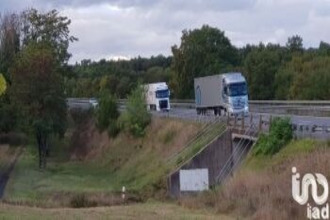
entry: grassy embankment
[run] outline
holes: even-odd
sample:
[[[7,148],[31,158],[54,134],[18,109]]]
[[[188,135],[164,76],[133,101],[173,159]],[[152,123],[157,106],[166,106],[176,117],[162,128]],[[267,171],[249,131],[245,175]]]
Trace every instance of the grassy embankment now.
[[[92,120],[88,119],[75,129],[68,131],[66,139],[60,143],[55,144],[46,170],[40,171],[37,167],[37,153],[35,147],[28,146],[18,162],[8,184],[4,200],[11,203],[35,205],[45,207],[54,207],[71,206],[75,207],[88,206],[113,205],[122,203],[119,193],[123,185],[127,189],[128,197],[135,201],[149,197],[164,198],[166,186],[166,174],[179,164],[194,154],[222,131],[220,125],[213,126],[207,135],[203,135],[187,147],[188,142],[202,130],[204,125],[198,123],[168,119],[153,119],[144,138],[134,138],[129,135],[122,133],[113,139],[109,139],[106,133],[98,133]],[[191,150],[181,151],[186,147]]]
[[[45,220],[58,219],[126,219],[167,219],[171,220],[180,219],[221,219],[225,220],[233,218],[222,215],[214,215],[206,210],[202,211],[200,210],[192,210],[186,209],[174,204],[170,204],[155,202],[149,202],[141,204],[134,204],[126,206],[99,207],[82,209],[64,208],[55,208],[49,209],[21,206],[16,206],[4,204],[0,205],[0,219],[19,219],[30,220],[41,219]]]
[[[239,170],[220,187],[212,191],[204,193],[196,197],[185,198],[180,201],[182,206],[195,209],[199,208],[203,209],[207,208],[212,209],[214,213],[226,213],[239,218],[266,219],[302,219],[306,218],[306,207],[300,205],[292,199],[291,186],[292,167],[295,166],[299,173],[322,173],[330,181],[330,142],[321,142],[307,139],[302,140],[292,141],[276,154],[272,156],[258,155],[256,156],[251,153]]]

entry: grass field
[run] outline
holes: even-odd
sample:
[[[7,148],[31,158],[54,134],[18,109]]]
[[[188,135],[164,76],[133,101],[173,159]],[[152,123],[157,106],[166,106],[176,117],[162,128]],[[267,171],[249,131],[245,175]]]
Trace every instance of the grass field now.
[[[47,209],[8,205],[0,204],[0,219],[19,219],[30,220],[41,219],[45,220],[58,219],[167,219],[171,220],[180,219],[221,219],[225,220],[233,218],[223,215],[217,215],[210,213],[206,210],[198,210],[200,211],[186,209],[174,204],[160,203],[143,203],[145,204],[140,204],[124,206],[102,207],[78,209],[67,208]]]
[[[144,138],[134,138],[125,134],[120,134],[117,138],[109,140],[96,132],[91,126],[82,131],[83,137],[78,138],[90,137],[83,143],[73,147],[83,147],[85,154],[72,157],[68,154],[76,153],[77,149],[65,147],[66,143],[56,144],[63,146],[62,150],[54,149],[47,165],[47,169],[42,171],[37,166],[37,153],[34,146],[28,146],[18,162],[8,183],[4,198],[8,202],[18,204],[25,204],[46,207],[55,207],[72,206],[72,202],[82,197],[89,204],[98,205],[112,205],[121,203],[120,193],[122,186],[126,187],[128,195],[133,197],[134,201],[146,198],[151,196],[163,199],[166,192],[166,174],[179,164],[176,159],[169,162],[169,158],[181,158],[188,159],[221,132],[219,125],[212,127],[210,132],[193,142],[189,146],[185,146],[202,128],[201,124],[191,122],[166,119],[155,119],[150,126]],[[183,151],[184,146],[188,149]]]

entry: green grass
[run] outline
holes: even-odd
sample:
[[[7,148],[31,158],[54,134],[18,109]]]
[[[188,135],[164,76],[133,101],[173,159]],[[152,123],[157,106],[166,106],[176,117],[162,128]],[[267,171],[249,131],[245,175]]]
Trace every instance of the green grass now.
[[[276,163],[277,164],[281,163],[281,161],[285,160],[295,155],[300,154],[308,153],[321,146],[324,146],[322,142],[317,141],[310,139],[303,139],[301,140],[293,140],[279,151],[278,153],[272,156],[270,155],[254,155],[250,151],[250,153],[242,166],[243,170],[248,169],[252,170],[259,171],[263,170],[271,166]]]
[[[62,193],[69,192],[76,193],[87,192],[85,193],[94,192],[109,192],[113,190],[109,173],[107,169],[96,166],[92,164],[83,164],[76,162],[57,163],[53,161],[50,161],[46,170],[40,170],[37,166],[37,158],[33,146],[28,146],[21,158],[17,163],[5,193],[5,199],[12,202],[18,202],[22,201],[31,202],[42,202],[57,193]]]
[[[150,136],[146,136],[146,138],[134,138],[121,134],[111,142],[111,147],[107,148],[99,153],[99,157],[85,161],[71,161],[67,155],[69,150],[66,141],[56,143],[63,148],[56,147],[51,153],[52,157],[49,160],[46,170],[40,170],[37,165],[38,158],[35,146],[28,146],[18,162],[9,181],[4,197],[6,201],[17,203],[26,203],[45,206],[53,206],[52,201],[55,198],[67,195],[71,196],[83,193],[89,194],[112,193],[120,192],[122,187],[125,186],[128,192],[136,194],[143,197],[147,197],[158,190],[166,188],[166,175],[178,166],[174,159],[168,162],[168,157],[163,156],[166,151],[172,147],[171,143],[181,138],[179,133],[175,135],[166,133],[173,127],[165,125],[168,123],[174,123],[167,119],[161,122],[163,127],[157,132],[151,130]],[[223,131],[223,127],[219,125],[214,125],[207,134],[198,139],[181,152],[178,156],[183,158],[182,162],[188,160],[199,151],[208,143]],[[181,130],[189,125],[190,122],[180,122],[176,129]],[[157,141],[161,136],[166,138],[169,144],[161,143],[157,147]],[[201,125],[195,125],[194,126],[201,127]]]

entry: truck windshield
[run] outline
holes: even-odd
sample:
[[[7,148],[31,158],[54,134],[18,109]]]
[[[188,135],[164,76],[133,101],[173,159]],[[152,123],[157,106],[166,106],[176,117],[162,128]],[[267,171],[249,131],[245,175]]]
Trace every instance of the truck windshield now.
[[[237,83],[231,84],[228,85],[229,89],[229,96],[242,96],[247,95],[247,87],[245,82],[241,83]]]
[[[167,89],[165,90],[157,90],[156,93],[156,98],[168,98],[169,96],[169,90]]]

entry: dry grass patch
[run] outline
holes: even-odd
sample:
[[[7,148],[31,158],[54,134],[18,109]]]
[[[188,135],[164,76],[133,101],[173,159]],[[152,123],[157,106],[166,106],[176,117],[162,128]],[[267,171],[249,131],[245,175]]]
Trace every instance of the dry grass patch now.
[[[291,170],[293,166],[297,167],[298,171],[302,175],[305,173],[322,173],[330,181],[330,150],[325,143],[319,143],[307,140],[308,141],[297,141],[292,143],[277,154],[270,158],[268,157],[263,161],[259,158],[257,163],[252,159],[248,160],[243,169],[237,172],[233,177],[228,179],[224,185],[214,191],[204,193],[196,197],[184,198],[179,202],[184,206],[194,208],[211,208],[218,213],[229,213],[232,215],[252,219],[306,219],[306,207],[300,205],[293,200],[291,190],[291,180],[292,172]],[[306,142],[315,146],[306,147]],[[265,167],[256,169],[256,164]],[[298,149],[301,144],[301,150]],[[296,149],[295,153],[292,149]],[[267,162],[268,166],[264,166]]]
[[[226,220],[232,218],[222,215],[215,215],[205,211],[194,211],[182,208],[174,204],[162,203],[149,203],[123,206],[103,207],[77,209],[67,208],[62,208],[48,209],[38,208],[0,204],[0,218],[3,219],[42,219],[110,219],[149,219],[169,219],[173,220],[180,219],[222,219]]]

